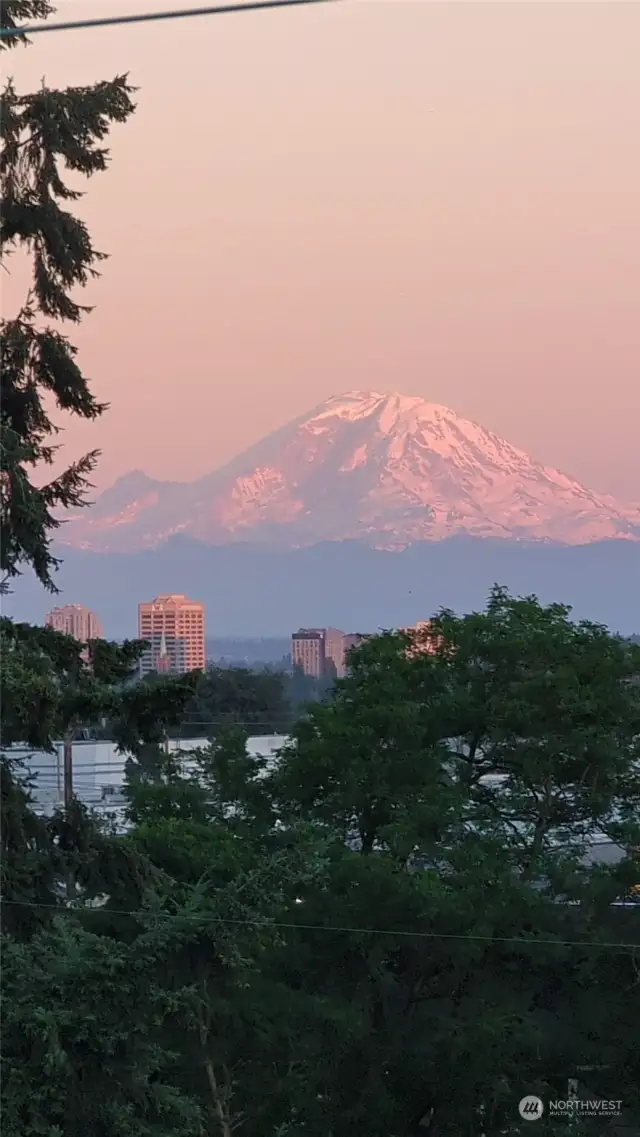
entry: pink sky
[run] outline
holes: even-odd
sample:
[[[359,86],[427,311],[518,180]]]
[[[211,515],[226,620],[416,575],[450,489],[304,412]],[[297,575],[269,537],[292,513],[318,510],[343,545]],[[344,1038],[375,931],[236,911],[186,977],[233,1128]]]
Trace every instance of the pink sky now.
[[[91,182],[82,209],[99,247],[112,255],[85,298],[97,309],[75,336],[96,394],[112,404],[99,425],[68,427],[64,457],[101,446],[100,487],[134,466],[165,478],[190,479],[211,470],[266,433],[333,394],[352,388],[396,390],[446,404],[597,489],[640,500],[640,4],[356,2],[346,4],[42,36],[2,61],[22,90],[32,88],[44,74],[50,85],[83,84],[127,70],[140,89],[137,115],[112,135],[112,169]],[[59,19],[193,5],[190,0],[60,0]],[[24,281],[18,271],[3,281],[5,315],[16,306]]]

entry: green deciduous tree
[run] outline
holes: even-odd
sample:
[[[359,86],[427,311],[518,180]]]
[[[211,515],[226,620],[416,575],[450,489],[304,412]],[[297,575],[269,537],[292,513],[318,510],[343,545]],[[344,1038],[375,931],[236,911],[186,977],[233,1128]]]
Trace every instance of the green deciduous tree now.
[[[638,1110],[638,1064],[633,1042],[633,1014],[621,1006],[620,991],[638,991],[633,947],[611,950],[605,943],[636,943],[640,933],[638,910],[617,908],[637,874],[640,661],[636,649],[594,625],[571,623],[567,609],[512,597],[496,588],[485,613],[458,618],[445,611],[432,624],[431,652],[418,652],[405,635],[379,636],[355,653],[350,676],[337,684],[331,703],[310,710],[269,784],[280,818],[319,824],[339,837],[326,887],[306,895],[299,934],[290,937],[282,960],[287,981],[350,1009],[349,1028],[335,1038],[329,1059],[315,1074],[314,1133],[457,1137],[462,1133],[494,1135],[520,1131],[516,1103],[527,1091],[566,1097],[567,1079],[606,1052],[604,1084]],[[621,844],[619,864],[588,866],[586,856],[598,833],[608,834]],[[563,1122],[546,1119],[541,1131],[562,1132]],[[352,929],[320,934],[314,926]]]

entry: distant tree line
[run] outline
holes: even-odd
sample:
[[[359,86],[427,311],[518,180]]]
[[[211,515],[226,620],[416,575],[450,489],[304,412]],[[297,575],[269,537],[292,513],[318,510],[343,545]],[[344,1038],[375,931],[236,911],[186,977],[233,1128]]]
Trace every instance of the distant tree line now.
[[[331,679],[317,679],[307,675],[298,667],[289,672],[266,666],[253,669],[209,664],[197,684],[194,696],[187,705],[184,718],[179,731],[181,737],[214,736],[230,725],[245,727],[251,733],[286,734],[300,717],[307,705],[325,699],[331,690]]]

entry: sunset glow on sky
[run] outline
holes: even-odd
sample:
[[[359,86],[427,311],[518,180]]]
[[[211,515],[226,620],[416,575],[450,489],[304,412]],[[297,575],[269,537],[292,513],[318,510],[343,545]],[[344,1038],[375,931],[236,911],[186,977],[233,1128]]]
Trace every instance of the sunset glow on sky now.
[[[218,466],[255,440],[335,393],[354,388],[397,391],[447,405],[598,490],[640,500],[640,4],[356,2],[309,8],[46,35],[3,61],[20,89],[94,82],[127,71],[139,90],[137,115],[112,135],[112,168],[89,183],[81,209],[98,247],[112,255],[85,298],[97,308],[80,329],[69,330],[96,395],[112,405],[99,425],[71,425],[62,437],[65,461],[96,445],[104,450],[97,481],[101,488],[132,467],[168,479],[192,479]],[[59,19],[191,5],[189,0],[59,0]],[[12,314],[26,284],[19,263],[2,282],[4,315]]]

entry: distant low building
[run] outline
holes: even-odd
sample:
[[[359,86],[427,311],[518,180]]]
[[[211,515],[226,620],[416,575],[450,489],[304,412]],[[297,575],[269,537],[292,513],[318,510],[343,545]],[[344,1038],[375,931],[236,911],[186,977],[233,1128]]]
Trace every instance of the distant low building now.
[[[315,678],[341,678],[345,672],[345,663],[344,632],[335,628],[302,628],[292,635],[291,657],[293,666],[301,668],[306,674]]]
[[[122,752],[114,741],[99,740],[73,740],[72,749],[73,790],[78,800],[89,809],[115,822],[118,831],[125,832],[130,824],[127,818],[128,802],[125,793],[127,763],[132,756]],[[34,810],[38,814],[49,816],[64,805],[64,742],[53,742],[53,751],[35,751],[30,747],[16,745],[5,749],[3,753],[14,759],[18,778],[28,783]],[[268,769],[276,762],[278,753],[290,741],[285,735],[256,735],[247,738],[246,749],[249,757],[266,760]],[[197,770],[191,753],[207,748],[210,744],[208,737],[167,741],[166,752],[174,756],[183,774],[195,774]]]
[[[356,649],[372,636],[364,633],[346,633],[334,628],[300,628],[291,636],[291,661],[294,668],[298,667],[307,675],[314,678],[342,678],[347,674],[349,653]],[[439,637],[431,633],[432,622],[428,620],[421,620],[412,625],[397,630],[411,638],[411,645],[406,649],[409,656],[426,653],[433,654],[438,649]]]
[[[315,678],[342,678],[346,674],[348,653],[362,643],[368,636],[356,633],[345,633],[335,628],[301,628],[293,634],[291,641],[291,658],[293,667],[300,667],[306,674]]]
[[[55,608],[49,612],[45,618],[45,625],[60,633],[71,636],[80,643],[87,643],[91,640],[101,639],[103,635],[103,630],[99,620],[95,613],[80,604],[70,604]]]

